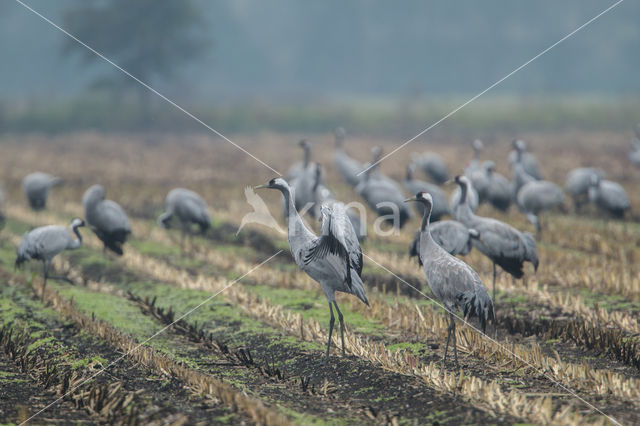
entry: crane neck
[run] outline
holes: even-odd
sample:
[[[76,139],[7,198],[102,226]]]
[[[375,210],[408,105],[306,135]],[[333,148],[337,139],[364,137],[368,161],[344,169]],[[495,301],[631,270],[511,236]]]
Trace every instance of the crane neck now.
[[[461,191],[459,203],[462,204],[466,204],[467,202],[468,192],[468,188],[467,184],[461,184],[460,187]]]
[[[523,152],[520,148],[516,148],[516,159],[517,163],[521,163],[523,156]]]
[[[287,224],[287,228],[290,245],[293,239],[293,237],[307,235],[315,236],[312,232],[308,230],[296,209],[293,196],[289,187],[285,187],[283,188],[279,188],[283,195],[285,202],[285,217]]]
[[[425,207],[423,217],[421,224],[421,229],[420,227],[421,232],[428,232],[429,230],[429,226],[431,213],[432,211],[432,207],[431,203],[426,202],[428,203],[424,203]]]
[[[472,211],[468,201],[468,184],[464,184],[460,185],[461,190],[461,194],[459,203],[455,210],[456,219],[468,226],[469,222],[473,221],[475,215]]]
[[[72,248],[76,248],[81,246],[83,241],[82,237],[78,228],[80,227],[77,225],[73,225],[71,228],[72,232],[75,234],[76,238],[73,245],[74,247]]]
[[[473,147],[473,160],[478,161],[479,161],[480,155],[480,150],[475,147]]]
[[[303,147],[304,151],[304,167],[307,168],[310,162],[311,152],[310,148],[307,144]]]
[[[407,167],[406,175],[405,179],[406,181],[410,181],[413,180],[413,172],[411,166]]]

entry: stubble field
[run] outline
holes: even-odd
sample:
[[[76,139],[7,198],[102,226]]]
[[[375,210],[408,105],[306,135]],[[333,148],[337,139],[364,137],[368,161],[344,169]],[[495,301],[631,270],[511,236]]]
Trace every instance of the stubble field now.
[[[21,423],[64,394],[64,398],[29,422],[34,424],[69,423],[185,424],[204,423],[239,424],[376,423],[406,424],[533,423],[575,424],[638,423],[640,419],[640,190],[640,172],[625,160],[631,134],[567,132],[522,134],[540,161],[546,178],[562,185],[569,169],[586,165],[604,168],[608,178],[620,182],[631,196],[632,212],[624,221],[605,220],[591,208],[578,215],[553,213],[543,216],[543,234],[538,243],[540,267],[535,275],[528,264],[524,281],[514,281],[504,273],[498,274],[497,319],[488,339],[463,324],[457,330],[460,369],[442,361],[448,319],[443,309],[433,303],[421,269],[406,254],[419,220],[415,218],[399,234],[384,238],[371,233],[362,248],[366,255],[363,278],[371,304],[369,308],[350,295],[337,295],[346,323],[347,355],[342,358],[335,339],[329,364],[321,364],[328,331],[327,303],[319,285],[297,269],[289,252],[285,234],[251,224],[235,235],[243,215],[253,210],[245,201],[243,188],[267,182],[275,174],[232,146],[208,136],[151,136],[78,133],[55,136],[5,136],[1,138],[0,177],[8,196],[2,209],[8,218],[0,237],[0,417],[6,423]],[[50,280],[43,295],[38,264],[14,270],[15,249],[23,233],[40,224],[67,224],[73,216],[82,216],[81,196],[94,183],[105,185],[107,197],[121,204],[131,219],[133,234],[122,258],[104,255],[96,236],[83,227],[84,247],[55,258],[56,274],[68,276],[73,283]],[[191,237],[182,253],[178,230],[165,231],[156,225],[167,191],[178,186],[198,191],[209,204],[214,224],[206,236]],[[434,150],[444,157],[452,173],[460,172],[472,156],[468,141],[444,135],[430,142],[416,142],[382,163],[382,171],[401,181],[412,151]],[[283,174],[301,156],[297,135],[263,134],[231,138]],[[46,212],[30,212],[19,187],[22,177],[36,169],[63,177],[64,183],[52,191]],[[330,133],[307,136],[313,144],[313,159],[325,165],[328,184],[342,201],[360,200],[341,180],[333,165],[333,141]],[[512,136],[504,134],[486,140],[484,159],[494,159],[500,172],[510,177],[506,159]],[[363,162],[369,160],[370,148],[378,143],[388,152],[400,141],[347,138],[346,151]],[[482,205],[478,214],[503,219],[519,229],[534,231],[514,206],[506,215]],[[465,259],[490,287],[492,263],[475,250]],[[280,194],[267,192],[263,196],[275,217],[282,222]],[[212,299],[178,322],[173,321],[207,299]],[[108,365],[107,370],[87,383],[76,387]]]

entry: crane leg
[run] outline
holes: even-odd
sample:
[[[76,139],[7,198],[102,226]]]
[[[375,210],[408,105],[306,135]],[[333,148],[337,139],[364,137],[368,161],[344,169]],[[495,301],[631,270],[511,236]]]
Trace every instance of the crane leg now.
[[[458,368],[458,344],[456,340],[456,324],[453,318],[453,312],[449,311],[449,336],[453,336],[453,361]],[[445,359],[447,355],[447,350],[445,347],[444,353]],[[449,346],[449,338],[447,338],[447,346]]]
[[[332,302],[329,302],[330,313],[329,332],[326,354],[324,362],[326,363],[328,361],[329,357],[329,352],[330,350],[332,333],[335,321],[335,318],[333,312],[332,306]]]
[[[342,346],[342,352],[343,358],[345,355],[345,348],[344,333],[344,329],[343,316],[338,306],[336,301],[332,302],[334,303],[336,310],[338,314],[338,318],[340,325],[341,340]]]
[[[495,303],[496,299],[495,287],[496,275],[496,265],[497,264],[493,263],[493,274],[492,291],[492,295],[494,303]]]
[[[455,329],[455,324],[454,317],[452,312],[450,312],[450,325],[451,333],[453,337],[453,342],[454,362],[457,368],[458,366],[457,345],[457,343]]]
[[[457,344],[455,332],[455,324],[453,314],[452,312],[449,312],[450,318],[450,324],[448,328],[448,334],[443,361],[443,363],[446,362],[448,348],[450,341],[452,334],[453,336],[453,342],[454,362],[457,368],[458,365],[457,354]]]
[[[44,302],[44,297],[46,286],[48,274],[48,267],[47,262],[45,259],[43,262],[43,284],[41,296],[41,302]]]

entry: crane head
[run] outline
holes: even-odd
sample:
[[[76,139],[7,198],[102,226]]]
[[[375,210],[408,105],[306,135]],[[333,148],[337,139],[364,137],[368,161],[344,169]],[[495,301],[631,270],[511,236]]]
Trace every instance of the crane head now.
[[[421,202],[430,205],[434,204],[433,203],[432,195],[427,192],[423,191],[422,191],[420,192],[419,192],[413,197],[404,200],[405,202],[414,201]]]
[[[452,181],[462,187],[463,186],[468,186],[470,181],[469,180],[465,175],[457,175]]]
[[[76,217],[77,218],[73,218],[70,223],[70,227],[73,228],[81,227],[85,226],[85,223],[83,219]]]
[[[495,162],[491,161],[492,160],[488,160],[483,163],[483,165],[484,169],[489,173],[491,173],[495,171]]]
[[[472,143],[472,148],[473,146],[474,151],[479,151],[483,150],[484,146],[483,142],[479,139],[475,139]]]
[[[524,140],[520,139],[514,139],[512,142],[512,147],[518,151],[522,152],[526,151],[526,144]]]
[[[269,189],[284,189],[289,187],[288,184],[284,178],[278,177],[279,178],[274,178],[270,180],[267,184],[257,186],[253,189],[271,188]]]

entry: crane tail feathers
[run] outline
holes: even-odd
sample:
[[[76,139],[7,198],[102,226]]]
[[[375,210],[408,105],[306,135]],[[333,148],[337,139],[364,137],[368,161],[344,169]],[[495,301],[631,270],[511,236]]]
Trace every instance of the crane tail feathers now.
[[[491,321],[491,322],[495,321],[495,315],[493,302],[486,292],[478,294],[474,291],[470,291],[465,293],[460,293],[457,297],[459,304],[463,306],[463,310],[465,319],[468,319],[474,316],[478,318],[484,334],[487,322]]]
[[[351,294],[355,295],[357,297],[364,303],[370,307],[368,299],[366,295],[364,285],[359,275],[353,270],[351,272],[352,277],[352,281],[350,289]]]

